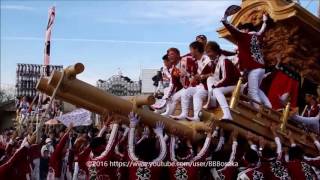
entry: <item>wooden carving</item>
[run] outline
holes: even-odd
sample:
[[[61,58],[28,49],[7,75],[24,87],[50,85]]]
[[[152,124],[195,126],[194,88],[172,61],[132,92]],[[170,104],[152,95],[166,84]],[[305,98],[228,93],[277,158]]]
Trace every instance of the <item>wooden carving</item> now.
[[[279,22],[265,32],[263,41],[264,45],[264,54],[267,65],[276,65],[276,56],[280,55],[283,64],[284,64],[291,68],[292,70],[300,72],[302,76],[310,79],[317,82],[320,82],[320,48],[311,40],[310,40],[301,27],[289,23],[283,22]]]
[[[292,70],[298,72],[302,77],[307,78],[319,84],[320,84],[320,19],[303,8],[300,5],[283,0],[254,0],[246,1],[248,0],[242,2],[241,6],[242,8],[239,12],[232,17],[231,23],[237,26],[244,23],[251,23],[259,29],[261,25],[262,18],[262,14],[266,12],[269,16],[269,19],[267,23],[267,27],[263,41],[263,48],[266,64],[268,66],[276,64],[276,56],[280,55],[282,63],[286,65]],[[217,31],[221,36],[233,42],[234,41],[227,30],[223,27]]]

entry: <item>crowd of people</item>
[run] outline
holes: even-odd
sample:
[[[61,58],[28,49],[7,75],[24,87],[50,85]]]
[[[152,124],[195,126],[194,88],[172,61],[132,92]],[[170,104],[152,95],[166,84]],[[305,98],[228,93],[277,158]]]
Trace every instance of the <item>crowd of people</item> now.
[[[40,143],[35,143],[35,138],[31,130],[19,137],[14,130],[7,130],[0,136],[1,144],[0,175],[1,179],[126,179],[238,179],[319,179],[320,158],[316,157],[306,157],[302,148],[296,144],[290,132],[286,135],[284,140],[279,138],[276,124],[270,127],[275,143],[269,143],[263,138],[249,132],[244,136],[238,136],[237,130],[230,132],[224,132],[222,128],[217,127],[212,123],[204,138],[196,142],[192,142],[186,138],[176,136],[165,131],[164,124],[159,121],[154,129],[143,124],[135,113],[131,112],[129,116],[130,124],[126,125],[124,117],[111,112],[104,120],[104,124],[98,132],[93,131],[87,132],[78,132],[71,126],[61,130],[57,133],[53,131],[43,132]],[[320,144],[315,135],[310,133],[310,137],[320,152]],[[290,141],[292,147],[282,148],[282,141]]]
[[[142,123],[136,112],[131,112],[128,117],[121,116],[119,112],[109,112],[103,119],[103,125],[97,129],[92,127],[82,131],[77,130],[72,124],[67,128],[39,128],[35,134],[32,127],[26,127],[25,131],[19,132],[15,129],[7,129],[0,136],[0,179],[71,179],[75,180],[94,179],[136,179],[143,180],[170,179],[174,180],[215,179],[294,179],[299,180],[320,179],[320,157],[307,157],[303,148],[296,143],[290,131],[281,138],[278,133],[278,126],[274,124],[270,128],[275,142],[270,142],[249,132],[244,136],[240,136],[236,129],[231,132],[226,131],[212,123],[204,134],[203,138],[195,142],[185,137],[177,137],[174,132],[165,132],[165,125],[160,121],[152,128]],[[221,120],[228,121],[233,120],[225,95],[230,94],[241,76],[245,80],[240,92],[247,95],[251,100],[252,107],[257,108],[261,105],[272,109],[272,104],[260,86],[262,80],[266,77],[263,54],[261,47],[263,33],[266,27],[267,15],[264,14],[262,28],[258,31],[254,31],[252,24],[244,24],[237,28],[229,23],[226,16],[221,20],[238,44],[237,52],[231,52],[221,49],[218,43],[207,40],[206,36],[202,35],[197,36],[195,41],[190,44],[190,53],[182,56],[177,48],[169,48],[163,58],[164,65],[161,69],[162,78],[159,84],[164,87],[163,104],[155,109],[155,113],[178,120],[185,119],[192,121],[200,121],[199,114],[202,108],[221,107],[223,114]],[[320,143],[318,139],[320,110],[316,95],[309,94],[305,96],[307,105],[302,115],[292,114],[291,120],[310,126],[313,132],[308,135],[320,153]],[[19,116],[27,114],[30,105],[24,98],[17,106]],[[175,108],[179,102],[181,106],[181,114],[174,116]],[[282,146],[282,141],[289,141],[291,146],[287,148]],[[192,107],[193,117],[188,113]]]
[[[48,114],[47,112],[46,118],[51,119],[62,114],[62,102],[57,100],[54,100],[50,105],[50,97],[45,96],[45,97],[36,96],[31,103],[29,98],[25,96],[16,99],[15,106],[17,110],[16,113],[17,116],[16,120],[19,124],[24,125],[30,123],[30,119],[31,119],[37,115],[44,114],[45,110],[49,108]]]

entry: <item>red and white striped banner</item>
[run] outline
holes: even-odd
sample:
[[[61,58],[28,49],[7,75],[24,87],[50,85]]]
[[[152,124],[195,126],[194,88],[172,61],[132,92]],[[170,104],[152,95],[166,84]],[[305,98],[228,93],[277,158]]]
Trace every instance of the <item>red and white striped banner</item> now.
[[[49,18],[46,30],[45,37],[45,42],[44,59],[44,65],[47,66],[50,64],[50,49],[51,33],[55,17],[55,8],[54,6],[50,8],[48,14]]]

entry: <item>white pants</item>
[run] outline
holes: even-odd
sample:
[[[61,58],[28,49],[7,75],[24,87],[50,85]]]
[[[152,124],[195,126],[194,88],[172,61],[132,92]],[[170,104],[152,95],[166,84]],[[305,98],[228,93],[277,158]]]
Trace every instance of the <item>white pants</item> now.
[[[164,94],[163,98],[164,97],[168,97],[169,91],[170,93],[170,89],[171,88],[168,87],[164,88],[163,92]]]
[[[307,128],[319,134],[320,133],[319,130],[319,124],[320,114],[316,115],[318,116],[312,117],[305,117],[297,115],[293,116],[292,119],[293,120],[300,123],[304,124]]]
[[[230,93],[234,90],[235,86],[227,86],[225,87],[214,88],[213,90],[212,93],[213,98],[211,99],[216,99],[218,102],[222,110],[224,115],[223,115],[222,119],[228,119],[232,120],[232,117],[230,111],[229,106],[226,100],[225,95],[226,94]]]
[[[166,107],[166,111],[160,115],[166,116],[169,116],[173,114],[176,106],[177,102],[181,100],[182,93],[183,93],[185,89],[183,88],[175,93],[174,94],[171,98],[172,99],[168,100]]]
[[[258,68],[250,71],[248,75],[248,94],[249,98],[250,98],[261,104],[265,105],[266,107],[271,108],[272,106],[269,100],[264,93],[264,92],[259,89],[259,87],[263,78],[264,78],[265,70],[266,69]],[[253,103],[256,108],[259,108],[259,106],[255,103]]]
[[[77,180],[77,178],[79,171],[79,164],[80,163],[76,162],[74,164],[74,169],[73,178],[71,179],[76,180]]]
[[[194,87],[190,87],[186,89],[182,95],[181,100],[181,107],[182,113],[181,111],[181,116],[187,116],[188,114],[190,102],[191,98],[193,98],[193,119],[195,120],[199,120],[199,114],[202,108],[203,102],[206,97],[208,92],[204,87],[202,84],[201,84]]]
[[[207,108],[205,109],[212,107],[217,107],[217,102],[216,98],[211,94],[213,94],[213,90],[209,90],[208,93],[208,97],[207,102],[203,107],[203,108]]]
[[[168,87],[164,88],[163,93],[164,91],[164,94],[162,98],[163,99],[167,99],[168,97],[168,96],[170,89],[171,88]],[[164,108],[154,110],[155,113],[160,114],[166,112],[167,108],[167,106],[163,107]]]

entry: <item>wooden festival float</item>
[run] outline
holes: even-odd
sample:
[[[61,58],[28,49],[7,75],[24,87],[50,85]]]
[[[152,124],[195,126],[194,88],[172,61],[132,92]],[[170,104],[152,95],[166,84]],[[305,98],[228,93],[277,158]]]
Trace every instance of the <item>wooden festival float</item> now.
[[[279,125],[278,133],[285,147],[291,146],[284,136],[289,129],[297,144],[301,145],[308,155],[317,155],[318,153],[313,143],[304,130],[292,125],[288,121],[290,107],[289,103],[282,112],[280,112],[261,106],[258,110],[250,106],[246,101],[252,101],[247,97],[240,94],[240,87],[242,79],[240,79],[231,97],[228,98],[232,115],[234,120],[226,122],[217,120],[222,116],[222,111],[218,108],[210,110],[203,110],[200,114],[201,122],[190,122],[185,120],[177,121],[157,114],[147,108],[143,107],[152,105],[155,101],[154,96],[140,96],[125,98],[118,97],[110,94],[76,78],[76,75],[84,71],[84,66],[80,63],[68,67],[62,72],[58,71],[54,71],[49,78],[41,78],[38,83],[36,88],[40,91],[54,97],[99,114],[104,115],[108,111],[115,111],[123,116],[128,124],[128,119],[126,118],[130,111],[135,111],[141,118],[142,123],[155,128],[156,121],[162,121],[165,125],[165,130],[170,133],[196,141],[204,136],[203,131],[208,130],[208,124],[213,122],[227,131],[238,130],[241,136],[245,136],[248,130],[261,137],[263,137],[269,142],[274,142],[270,128],[271,124],[275,123]],[[234,15],[231,22],[236,25],[246,22],[251,22],[258,27],[261,23],[260,19],[263,13],[267,12],[272,20],[268,28],[264,39],[266,46],[264,51],[266,60],[269,66],[275,64],[274,54],[280,53],[284,63],[289,65],[297,70],[305,77],[320,83],[320,56],[319,45],[320,20],[297,4],[293,3],[289,3],[283,0],[242,0],[242,8],[238,13]],[[234,42],[226,29],[222,28],[217,31],[224,38]],[[177,108],[176,115],[180,109]]]
[[[264,34],[263,43],[263,48],[265,60],[267,66],[273,66],[277,63],[276,56],[280,55],[282,64],[299,73],[302,79],[306,78],[320,85],[320,19],[296,3],[285,1],[287,0],[242,0],[241,10],[232,17],[231,23],[236,26],[246,23],[251,23],[258,28],[262,23],[262,16],[265,12],[269,15],[269,19],[267,23],[267,28]],[[282,135],[289,129],[292,133],[294,138],[309,154],[318,154],[312,141],[307,137],[307,133],[303,130],[293,125],[288,121],[288,117],[290,109],[290,104],[288,103],[284,110],[280,113],[262,106],[258,111],[239,99],[249,99],[243,95],[240,95],[240,89],[239,82],[230,100],[230,106],[234,120],[231,122],[237,126],[251,131],[272,141],[271,133],[269,128],[272,123],[276,123],[280,125],[279,134]],[[221,37],[225,38],[231,42],[235,43],[228,31],[224,27],[217,30]],[[283,137],[281,137],[285,146],[289,147],[289,142]]]

